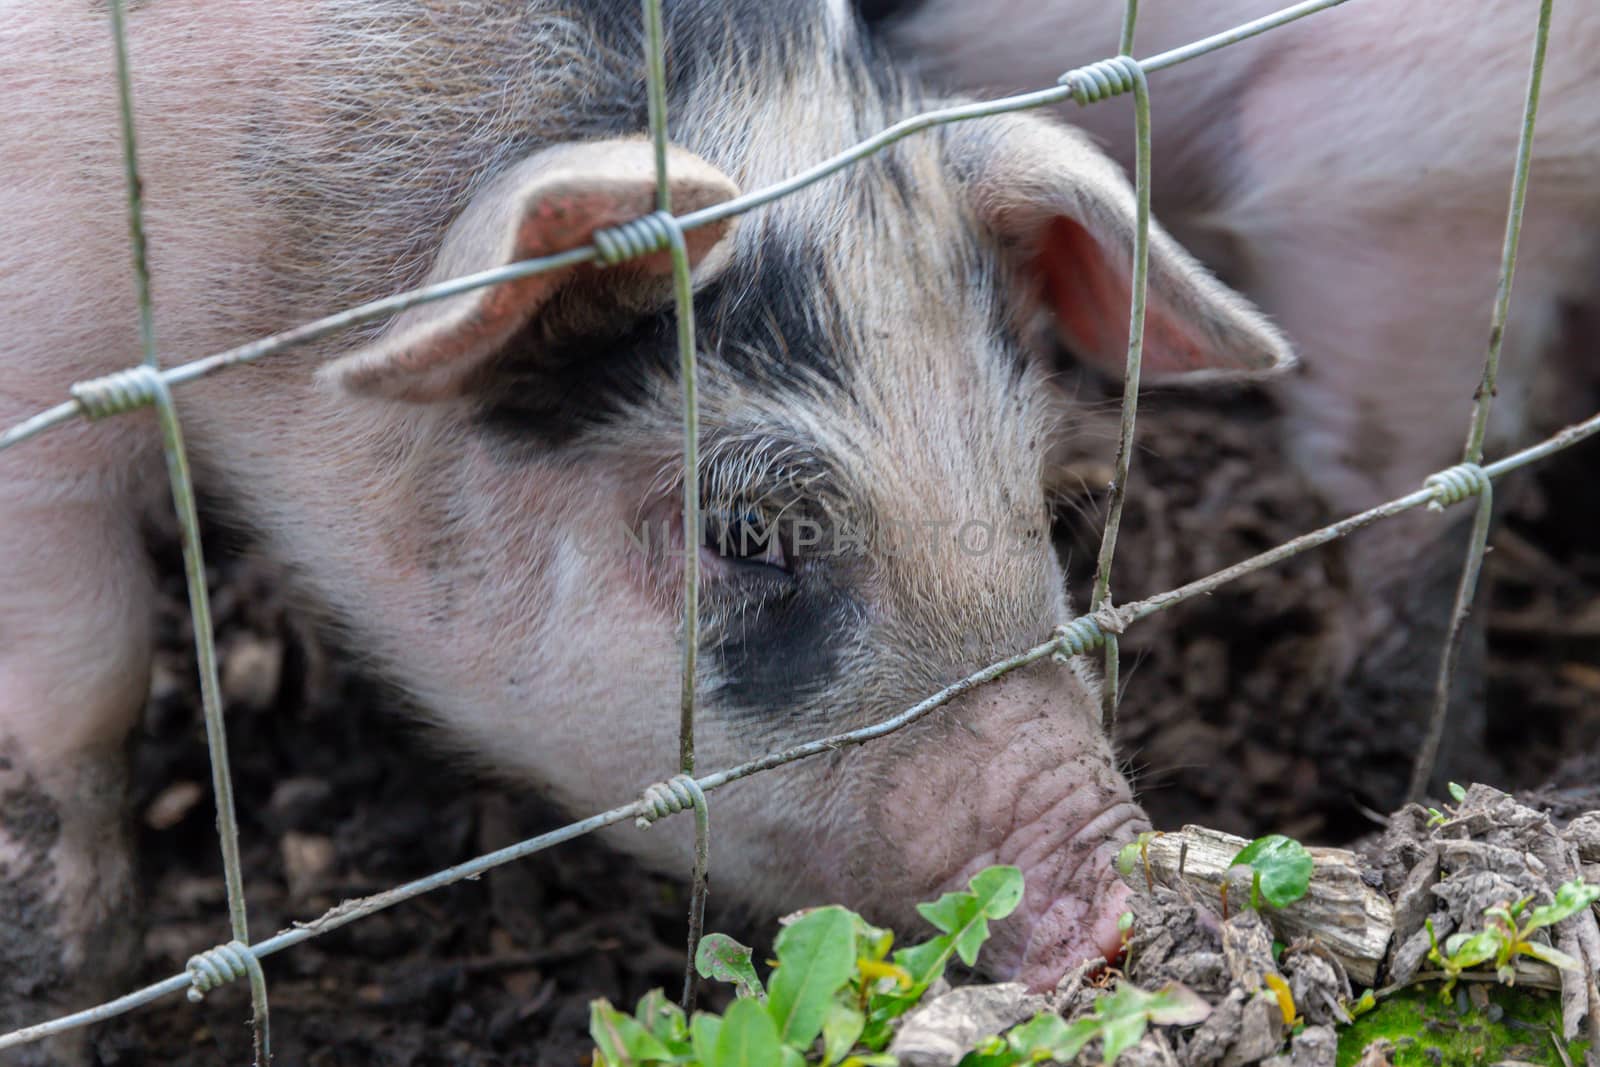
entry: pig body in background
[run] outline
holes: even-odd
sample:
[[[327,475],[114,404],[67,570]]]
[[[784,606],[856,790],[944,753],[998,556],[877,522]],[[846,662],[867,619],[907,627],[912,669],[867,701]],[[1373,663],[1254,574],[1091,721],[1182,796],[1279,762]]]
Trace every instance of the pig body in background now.
[[[927,134],[748,218],[695,231],[705,522],[698,758],[706,769],[884,717],[990,661],[1043,640],[1069,615],[1042,490],[1049,439],[1061,421],[1038,333],[1051,320],[1077,345],[1120,360],[1133,200],[1113,165],[1064,128],[1013,116]],[[616,803],[675,766],[682,546],[640,547],[623,534],[680,527],[680,403],[665,256],[604,270],[583,267],[507,284],[183,387],[177,400],[201,486],[278,558],[355,649],[488,771],[535,783],[576,813]],[[170,364],[412,285],[566,248],[655,207],[636,4],[337,2],[212,4],[173,0],[130,11],[130,40],[159,343]],[[0,456],[0,957],[30,962],[0,974],[0,1025],[23,1023],[100,994],[126,889],[120,756],[147,690],[152,590],[137,523],[168,491],[149,411],[62,428]],[[1041,661],[890,739],[777,771],[715,795],[717,884],[774,911],[839,898],[886,922],[991,862],[1019,863],[1029,878],[1024,912],[1001,931],[990,964],[1046,985],[1076,960],[1116,943],[1108,853],[1143,820],[1097,726],[1097,684],[1084,667]],[[0,67],[11,101],[0,117],[0,423],[8,425],[138,356],[107,25],[90,5],[33,4],[0,27]],[[775,180],[931,103],[917,85],[873,53],[842,5],[668,3],[673,207],[688,212]],[[1157,233],[1149,353],[1152,370],[1270,367],[1288,358],[1275,332]],[[684,825],[618,838],[652,864],[685,864]]]
[[[1538,6],[1478,0],[1355,0],[1151,76],[1154,208],[1187,246],[1273,317],[1301,356],[1298,373],[1278,380],[1288,453],[1336,512],[1356,511],[1417,489],[1427,474],[1459,461],[1486,348]],[[1564,336],[1572,307],[1596,304],[1600,249],[1600,115],[1593,89],[1600,76],[1600,18],[1592,4],[1555,4],[1515,284],[1489,441],[1489,457],[1593,411],[1592,336],[1573,345]],[[1394,757],[1349,784],[1382,808],[1397,800],[1425,717],[1464,542],[1464,506],[1445,519],[1420,513],[1362,532],[1344,546],[1352,589],[1346,617],[1333,622],[1328,660],[1331,687],[1351,708],[1337,720],[1369,737],[1387,736]],[[1117,53],[1123,4],[1075,0],[1009,0],[982,6],[951,0],[865,4],[902,56],[962,89],[1001,93],[1050,85],[1067,70]],[[1147,0],[1139,6],[1134,54],[1148,57],[1273,12],[1279,0]],[[1133,158],[1131,97],[1065,109],[1130,170]],[[1474,704],[1458,679],[1459,722],[1452,735],[1470,736]],[[1462,668],[1474,671],[1482,657],[1468,653]]]

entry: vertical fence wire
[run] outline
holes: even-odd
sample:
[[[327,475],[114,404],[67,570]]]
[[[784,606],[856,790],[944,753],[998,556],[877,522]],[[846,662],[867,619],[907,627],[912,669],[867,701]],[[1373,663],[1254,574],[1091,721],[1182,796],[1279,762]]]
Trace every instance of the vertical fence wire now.
[[[1132,52],[1136,27],[1138,6],[1138,0],[1126,0],[1124,7],[1124,18],[1119,36],[1118,55],[1131,56]]]
[[[654,149],[657,211],[666,228],[672,269],[683,408],[683,644],[680,704],[679,771],[691,781],[695,766],[694,730],[698,640],[699,547],[701,540],[698,440],[699,432],[696,348],[692,280],[682,226],[672,217],[667,155],[668,134],[665,65],[665,40],[661,0],[640,0],[645,34],[645,62],[649,126]],[[693,791],[695,838],[682,1006],[687,1013],[693,1010],[695,998],[695,959],[703,925],[708,884],[709,825],[704,794],[696,787]]]
[[[1477,392],[1461,465],[1477,472],[1470,482],[1479,489],[1476,513],[1440,659],[1428,724],[1413,768],[1407,798],[1419,802],[1427,791],[1447,725],[1450,690],[1487,545],[1494,500],[1489,480],[1478,470],[1497,384],[1500,355],[1508,313],[1531,161],[1531,152],[1554,0],[1541,0],[1535,34],[1509,201],[1503,247],[1483,374]]]
[[[1148,277],[1151,167],[1151,122],[1148,84],[1143,67],[1131,56],[1138,0],[1127,0],[1120,42],[1120,71],[1129,80],[1135,103],[1135,175],[1136,221],[1132,264],[1130,320],[1118,444],[1109,504],[1100,548],[1090,608],[1096,614],[1112,605],[1110,585],[1117,539],[1124,507],[1135,439],[1138,392],[1141,374]],[[1105,633],[1102,723],[1108,734],[1114,730],[1119,697],[1120,649],[1116,633]]]
[[[153,305],[150,292],[147,247],[143,222],[143,190],[139,167],[132,101],[131,79],[126,38],[125,0],[110,0],[109,8],[118,96],[118,114],[123,150],[125,189],[128,204],[129,238],[139,319],[140,346],[144,365],[154,368],[158,365],[153,318]]]
[[[125,0],[110,0],[109,9],[114,50],[131,247],[138,310],[145,388],[152,393],[161,428],[166,465],[180,532],[215,799],[218,834],[223,863],[232,942],[240,947],[249,944],[249,934],[233,792],[204,559],[193,485],[180,424],[170,390],[159,374],[143,212],[143,188],[139,170],[127,42]],[[248,970],[251,989],[254,1062],[260,1067],[270,1062],[269,1009],[265,981],[258,962],[252,956]]]

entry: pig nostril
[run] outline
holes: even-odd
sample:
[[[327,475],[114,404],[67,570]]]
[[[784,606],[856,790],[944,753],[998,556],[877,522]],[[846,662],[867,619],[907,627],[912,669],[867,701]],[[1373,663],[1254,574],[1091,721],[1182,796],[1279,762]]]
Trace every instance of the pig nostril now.
[[[1129,892],[1116,876],[1111,857],[1131,831],[1149,826],[1142,809],[1126,798],[1118,798],[1100,808],[1051,848],[1051,856],[1061,861],[1059,868],[1042,861],[1049,877],[1041,910],[1034,914],[1023,936],[1018,964],[1020,971],[1034,975],[1081,962],[1070,957],[1076,954],[1086,959],[1097,954],[1111,960],[1120,950],[1120,932],[1116,927],[1117,917],[1123,909]],[[1092,847],[1074,848],[1084,843],[1092,843]]]

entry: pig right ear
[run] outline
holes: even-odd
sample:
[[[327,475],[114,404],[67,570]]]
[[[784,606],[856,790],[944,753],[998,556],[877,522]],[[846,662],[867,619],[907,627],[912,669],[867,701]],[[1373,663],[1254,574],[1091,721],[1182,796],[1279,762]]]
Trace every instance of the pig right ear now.
[[[1135,216],[1134,193],[1118,168],[1080,133],[1033,115],[1006,115],[987,119],[982,127],[953,140],[956,163],[965,180],[976,215],[1008,250],[1025,284],[1027,301],[1051,314],[1061,340],[1073,354],[1116,378],[1122,377],[1128,337]],[[1257,310],[1217,280],[1152,221],[1143,359],[1145,377],[1156,380],[1209,374],[1274,371],[1294,363],[1288,342]]]
[[[378,340],[327,365],[320,373],[353,393],[420,402],[458,396],[477,381],[510,340],[556,303],[569,320],[578,306],[584,316],[598,321],[666,299],[672,270],[668,252],[658,252],[605,269],[591,263],[561,268],[411,308],[395,317]],[[535,153],[485,185],[446,232],[427,282],[435,282],[587,245],[596,231],[643,216],[656,208],[653,146],[642,138],[555,146]],[[730,178],[695,154],[670,146],[668,164],[672,209],[680,215],[733,198],[738,190]],[[723,243],[734,222],[730,218],[685,232],[685,243],[698,281],[717,271],[727,258]]]

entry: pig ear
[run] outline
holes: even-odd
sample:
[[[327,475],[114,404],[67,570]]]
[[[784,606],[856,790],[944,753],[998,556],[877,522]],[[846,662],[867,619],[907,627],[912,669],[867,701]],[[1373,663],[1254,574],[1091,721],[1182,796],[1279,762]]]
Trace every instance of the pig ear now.
[[[958,151],[977,215],[1014,253],[1030,292],[1052,315],[1062,340],[1075,355],[1120,378],[1127,350],[1135,215],[1134,193],[1119,169],[1081,134],[1034,116],[1015,115],[986,120],[994,126],[975,133]],[[1200,373],[1269,371],[1293,365],[1291,348],[1274,327],[1239,296],[1216,280],[1160,228],[1151,224],[1143,373],[1156,380]]]
[[[564,322],[578,314],[601,323],[666,295],[671,269],[669,254],[661,251],[608,269],[586,264],[541,273],[409,309],[396,316],[378,340],[329,364],[322,373],[351,392],[414,401],[431,401],[458,395],[476,381],[509,341],[544,312],[559,305]],[[430,283],[587,245],[595,231],[645,215],[655,208],[654,156],[649,141],[629,139],[562,145],[536,152],[483,186],[447,231],[428,279]],[[738,193],[732,180],[693,153],[671,147],[668,166],[673,211],[681,215],[731,198]],[[727,259],[725,254],[713,255],[731,229],[730,219],[685,232],[688,254],[701,279]]]

